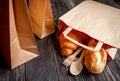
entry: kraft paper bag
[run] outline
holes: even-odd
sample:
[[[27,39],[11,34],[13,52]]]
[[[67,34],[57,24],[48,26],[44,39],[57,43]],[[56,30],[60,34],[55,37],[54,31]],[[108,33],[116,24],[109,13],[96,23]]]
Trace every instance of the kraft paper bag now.
[[[54,31],[54,23],[53,18],[52,11],[50,3],[50,0],[29,0],[29,10],[31,17],[33,27],[32,28],[34,33],[41,39],[53,33],[54,33],[55,29]]]
[[[0,26],[2,30],[0,30],[0,51],[2,54],[5,60],[8,64],[11,69],[15,68],[20,65],[38,56],[39,54],[36,44],[36,42],[34,38],[34,36],[32,32],[30,19],[26,3],[26,0],[1,0],[4,2],[0,3],[0,7],[1,7],[0,11],[2,11],[2,13],[0,13],[0,15],[2,18],[1,20],[0,18],[1,23],[0,21]],[[14,8],[13,6],[14,4]]]
[[[72,39],[68,36],[66,35],[73,29],[74,29],[86,34],[92,38],[96,39],[100,42],[96,45],[99,45],[100,47],[101,48],[103,44],[106,44],[111,46],[113,47],[106,50],[113,60],[117,51],[120,47],[120,9],[115,8],[104,4],[93,1],[84,1],[78,5],[74,8],[59,18],[59,28],[60,30],[62,26],[65,25],[68,27],[63,33],[66,38],[71,41],[83,47],[84,48],[89,49],[91,48],[78,42]],[[93,50],[94,52],[94,49],[90,49]],[[63,25],[61,23],[62,21]],[[101,42],[101,45],[100,44]]]

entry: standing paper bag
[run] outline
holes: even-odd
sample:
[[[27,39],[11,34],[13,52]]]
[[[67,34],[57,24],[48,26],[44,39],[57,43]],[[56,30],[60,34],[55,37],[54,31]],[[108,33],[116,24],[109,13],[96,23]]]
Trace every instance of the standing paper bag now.
[[[54,31],[54,24],[52,12],[50,2],[50,0],[29,0],[29,9],[30,13],[33,26],[33,28],[32,28],[34,33],[40,38],[42,39],[43,38],[53,33]]]
[[[68,27],[63,33],[64,35],[67,39],[84,48],[95,51],[95,49],[97,46],[94,48],[89,47],[78,42],[74,40],[68,36],[66,35],[73,29],[74,29],[84,33],[93,38],[98,40],[100,42],[97,44],[103,43],[112,46],[112,48],[106,50],[113,60],[114,58],[118,48],[120,48],[120,9],[114,8],[97,2],[93,1],[83,1],[82,3],[77,6],[61,17],[59,19],[59,29],[60,29],[64,26],[68,26]]]
[[[0,12],[0,17],[2,17],[0,22],[0,28],[1,26],[0,33],[0,51],[2,54],[5,60],[8,64],[11,69],[12,69],[32,59],[38,56],[39,54],[37,49],[36,42],[34,38],[34,36],[32,32],[30,20],[28,12],[27,7],[25,0],[3,0],[1,1],[0,2],[0,8],[1,14]],[[13,6],[14,3],[14,8]]]

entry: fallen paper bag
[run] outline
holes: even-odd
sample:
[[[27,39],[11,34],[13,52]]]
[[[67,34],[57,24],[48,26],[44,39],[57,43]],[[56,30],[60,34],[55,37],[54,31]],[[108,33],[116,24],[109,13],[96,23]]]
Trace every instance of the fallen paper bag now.
[[[31,17],[33,28],[32,26],[33,31],[38,37],[42,39],[43,38],[53,33],[54,33],[55,29],[54,31],[54,23],[53,18],[52,11],[50,3],[50,0],[29,0],[29,10]]]
[[[65,14],[61,17],[59,19],[59,29],[61,29],[61,27],[66,26],[68,27],[63,33],[66,38],[79,45],[85,48],[90,48],[72,39],[68,36],[66,35],[73,29],[74,29],[84,33],[95,39],[96,39],[105,44],[112,46],[114,48],[107,50],[107,51],[113,60],[114,58],[118,48],[120,48],[120,31],[119,33],[120,27],[120,22],[119,24],[120,18],[120,9],[114,8],[97,2],[93,1],[83,1],[83,2]]]
[[[1,28],[0,33],[0,51],[2,54],[5,60],[8,64],[11,69],[12,69],[32,59],[38,56],[39,55],[38,50],[36,45],[36,41],[35,41],[33,33],[32,34],[31,24],[26,3],[26,1],[24,0],[2,0],[3,2],[4,3],[0,3],[0,6],[2,10],[0,10],[1,11],[0,15],[2,18],[0,20],[1,25],[0,23]],[[13,6],[14,4],[14,8]]]

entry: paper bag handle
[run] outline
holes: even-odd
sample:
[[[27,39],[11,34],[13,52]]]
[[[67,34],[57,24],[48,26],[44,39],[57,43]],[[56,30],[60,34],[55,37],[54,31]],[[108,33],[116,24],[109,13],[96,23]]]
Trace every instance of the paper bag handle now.
[[[65,37],[67,39],[80,46],[86,49],[93,51],[99,51],[101,48],[103,44],[103,42],[99,41],[95,47],[93,48],[90,47],[79,42],[73,39],[66,35],[74,28],[68,27],[63,33],[63,34]]]

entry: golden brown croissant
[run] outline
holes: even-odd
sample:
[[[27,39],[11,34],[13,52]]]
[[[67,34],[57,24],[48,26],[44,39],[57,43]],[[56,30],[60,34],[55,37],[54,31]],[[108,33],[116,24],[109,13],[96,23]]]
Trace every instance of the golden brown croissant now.
[[[66,57],[72,54],[74,50],[76,50],[79,46],[70,41],[65,38],[63,34],[60,34],[59,38],[60,46],[61,51],[63,56],[67,56]],[[76,39],[77,40],[75,36],[74,35],[74,39]],[[70,36],[73,35],[72,32]]]
[[[62,32],[66,29],[64,26],[64,30],[63,28],[61,32],[59,35],[58,40],[59,38],[60,47],[62,54],[62,56],[66,56],[66,57],[72,54],[79,46],[65,38]],[[82,33],[78,31],[73,29],[69,34],[68,32],[68,36],[77,41],[82,43],[86,43],[87,40],[88,42],[89,37],[85,34]]]

